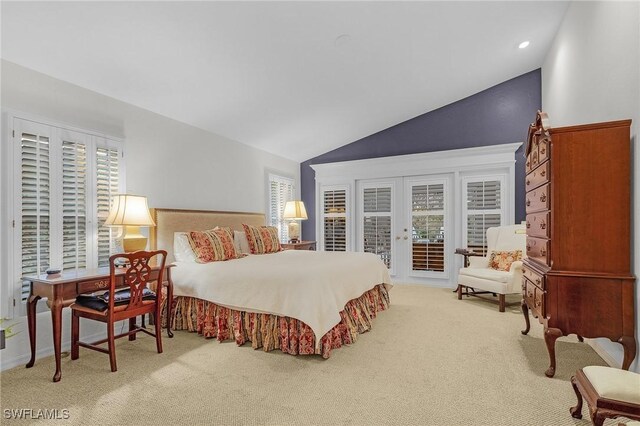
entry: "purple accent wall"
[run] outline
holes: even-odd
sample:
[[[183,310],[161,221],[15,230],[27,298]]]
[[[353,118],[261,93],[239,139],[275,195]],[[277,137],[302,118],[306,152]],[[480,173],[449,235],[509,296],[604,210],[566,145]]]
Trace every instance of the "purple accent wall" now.
[[[309,165],[324,163],[465,148],[519,142],[525,142],[529,124],[534,120],[536,111],[541,109],[541,70],[537,69],[492,87],[469,97],[406,121],[301,163],[301,194],[310,219],[302,224],[302,237],[306,240],[315,240],[315,173]],[[525,219],[524,202],[524,166],[523,147],[516,152],[516,223]]]

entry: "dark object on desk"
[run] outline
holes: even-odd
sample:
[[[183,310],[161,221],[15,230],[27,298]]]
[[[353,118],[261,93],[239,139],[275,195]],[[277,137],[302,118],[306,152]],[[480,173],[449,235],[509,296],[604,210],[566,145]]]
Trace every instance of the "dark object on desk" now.
[[[110,282],[110,268],[101,268],[91,270],[67,270],[56,276],[50,275],[23,276],[22,279],[30,283],[30,293],[27,303],[27,319],[31,356],[26,368],[30,368],[35,364],[36,342],[37,329],[36,324],[36,308],[38,301],[42,298],[47,298],[47,304],[51,311],[53,344],[56,369],[53,378],[54,383],[61,379],[61,345],[62,309],[71,305],[79,294],[106,290]],[[163,276],[164,282],[157,286],[157,291],[161,291],[162,286],[167,286],[166,313],[171,312],[171,305],[173,297],[173,286],[171,278],[171,269],[175,265],[165,263]],[[118,268],[116,272],[117,288],[126,287],[124,270]],[[157,281],[160,270],[159,265],[151,266],[150,281]],[[167,325],[167,333],[169,337],[173,337],[169,322]]]
[[[109,306],[110,293],[107,291],[101,295],[85,294],[80,294],[76,299],[76,303],[82,306],[99,311],[105,311]],[[131,292],[128,288],[123,290],[116,291],[114,297],[115,306],[119,306],[128,304],[131,298]],[[144,288],[142,295],[143,300],[155,300],[156,294],[148,288]]]
[[[48,275],[57,275],[61,273],[61,269],[59,268],[51,268],[49,269],[48,269],[44,272]]]
[[[107,298],[107,310],[96,310],[77,303],[71,305],[72,319],[71,360],[79,359],[79,346],[108,354],[112,373],[117,371],[115,347],[115,339],[127,336],[131,342],[135,340],[137,332],[143,332],[156,338],[157,353],[162,353],[161,322],[162,290],[156,292],[155,297],[147,288],[151,280],[151,270],[150,261],[157,256],[161,256],[158,282],[162,281],[167,252],[163,250],[149,252],[145,251],[112,255],[109,260],[110,264],[110,283]],[[80,317],[106,323],[108,338],[91,343],[79,341]],[[130,262],[125,274],[125,283],[130,287],[118,296],[116,276],[116,259],[125,258]],[[151,332],[136,325],[136,316],[151,314],[155,314],[155,332]],[[118,335],[114,334],[114,323],[120,321],[129,319],[129,331]],[[107,350],[99,346],[104,343],[108,344]]]
[[[628,369],[636,354],[634,299],[634,277],[631,273],[631,165],[630,120],[618,121],[549,129],[547,115],[538,111],[535,122],[530,126],[526,148],[526,200],[527,258],[523,261],[522,306],[525,322],[524,335],[530,331],[529,309],[544,327],[544,337],[551,363],[545,373],[549,377],[553,377],[556,369],[555,342],[559,337],[575,334],[580,338],[607,338],[622,345],[624,349],[623,369]]]

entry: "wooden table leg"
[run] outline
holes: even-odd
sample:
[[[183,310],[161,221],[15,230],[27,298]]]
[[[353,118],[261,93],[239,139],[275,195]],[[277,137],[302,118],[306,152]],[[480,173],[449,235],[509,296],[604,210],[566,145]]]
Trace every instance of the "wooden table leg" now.
[[[167,318],[167,334],[169,338],[173,338],[175,336],[171,330],[171,316],[172,312],[173,290],[173,284],[171,278],[171,268],[167,268],[166,273],[167,271],[167,301],[166,306],[167,314],[166,312]],[[159,317],[156,321],[160,321]]]
[[[558,338],[562,336],[562,330],[555,328],[547,328],[544,333],[544,337],[548,352],[550,360],[550,364],[549,368],[545,372],[546,377],[553,377],[555,374],[556,364],[555,347],[555,343]]]
[[[622,370],[628,370],[633,360],[636,356],[636,342],[634,336],[623,336],[617,341],[622,345],[624,349],[624,356],[622,366]]]
[[[58,382],[61,378],[61,351],[62,317],[63,300],[56,298],[50,304],[51,313],[52,319],[53,339],[56,370],[53,378],[53,382]]]
[[[36,310],[37,302],[42,297],[35,295],[30,295],[27,302],[27,317],[29,337],[31,354],[31,357],[28,363],[26,364],[26,368],[32,368],[35,362],[36,340]]]
[[[521,302],[521,307],[525,320],[525,329],[520,331],[523,335],[527,335],[530,330],[530,324],[529,311],[528,306],[524,299]]]

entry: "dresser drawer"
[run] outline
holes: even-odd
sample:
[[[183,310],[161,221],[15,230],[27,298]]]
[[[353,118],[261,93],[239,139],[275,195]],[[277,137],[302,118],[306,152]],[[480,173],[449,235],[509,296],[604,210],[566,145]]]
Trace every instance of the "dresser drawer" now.
[[[525,264],[522,269],[523,273],[523,276],[540,288],[543,289],[545,288],[545,282],[544,275],[540,274],[527,265]]]
[[[526,176],[525,185],[526,191],[529,191],[540,186],[541,185],[547,183],[549,180],[549,162],[544,162],[546,163],[540,165]]]
[[[533,237],[527,237],[527,246],[526,244],[527,256],[531,259],[537,261],[541,263],[549,265],[549,240]]]
[[[533,170],[538,166],[539,162],[539,157],[538,148],[539,144],[537,140],[535,140],[533,146],[531,150],[531,170]]]
[[[542,186],[526,193],[526,213],[530,213],[549,209],[549,183]]]
[[[86,281],[78,282],[77,285],[77,293],[79,294],[100,291],[108,290],[111,281],[107,278],[102,278],[104,279]]]
[[[550,214],[549,212],[542,212],[540,213],[527,214],[526,219],[526,232],[528,236],[541,237],[550,238],[550,228],[549,224]]]
[[[532,152],[526,155],[525,172],[528,173],[533,169],[531,163]]]
[[[534,317],[544,317],[545,313],[545,294],[547,293],[536,286],[525,277],[522,277],[522,290],[523,298],[530,309],[532,310]]]
[[[548,138],[543,138],[539,141],[538,148],[538,158],[539,164],[541,164],[546,161],[549,157],[550,141]]]

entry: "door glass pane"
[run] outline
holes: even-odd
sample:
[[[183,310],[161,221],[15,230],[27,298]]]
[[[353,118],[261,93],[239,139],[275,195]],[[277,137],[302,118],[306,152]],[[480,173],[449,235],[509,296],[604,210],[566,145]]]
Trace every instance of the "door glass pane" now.
[[[438,184],[416,185],[412,187],[412,271],[427,271],[444,272],[444,248],[445,235],[444,220],[444,184]]]
[[[391,187],[382,187],[378,188],[365,188],[363,191],[363,248],[364,252],[374,253],[380,256],[387,268],[391,268],[391,225],[392,221],[391,214],[392,190]]]

